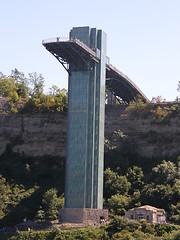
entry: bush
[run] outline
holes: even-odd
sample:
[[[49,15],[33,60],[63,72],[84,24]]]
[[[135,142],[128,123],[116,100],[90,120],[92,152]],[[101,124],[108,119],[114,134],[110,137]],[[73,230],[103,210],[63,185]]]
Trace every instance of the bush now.
[[[141,115],[141,116],[144,115],[144,114],[150,112],[148,111],[149,107],[149,104],[144,102],[140,96],[137,96],[137,100],[136,101],[134,100],[129,103],[129,105],[126,110],[128,113],[133,114],[136,116]]]
[[[72,240],[76,239],[78,240],[82,240],[89,239],[87,240],[102,239],[107,240],[109,239],[107,235],[105,230],[102,228],[89,228],[70,230],[61,230],[57,228],[53,229],[55,230],[49,231],[44,231],[18,232],[17,235],[14,236],[9,239],[12,240],[23,240],[25,239],[30,240],[28,239],[35,240],[61,240],[65,239]]]
[[[179,228],[180,230],[180,227],[176,226],[177,225],[165,224],[156,224],[154,228],[155,230],[155,234],[158,236],[163,236],[163,235],[168,233],[168,234],[176,230],[176,232]]]
[[[127,218],[119,216],[115,215],[107,228],[107,230],[114,233],[117,232],[124,230],[126,230],[130,232],[134,232],[136,230],[140,227],[140,223],[138,221],[132,220],[128,220]]]
[[[141,227],[141,231],[145,233],[155,234],[154,233],[154,229],[153,225],[150,224],[146,222],[147,221],[143,219],[141,220],[140,221]]]

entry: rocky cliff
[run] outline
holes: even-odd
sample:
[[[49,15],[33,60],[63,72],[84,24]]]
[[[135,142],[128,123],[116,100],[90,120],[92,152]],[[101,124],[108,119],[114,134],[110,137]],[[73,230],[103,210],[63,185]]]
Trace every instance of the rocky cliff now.
[[[66,114],[61,113],[62,114],[26,114],[4,115],[0,115],[0,155],[4,152],[7,147],[12,148],[13,151],[24,155],[31,156],[43,156],[47,155],[54,156],[65,156],[66,136]]]
[[[8,115],[0,114],[0,155],[7,149],[10,149],[15,152],[28,156],[51,156],[64,157],[66,152],[66,130],[67,118],[66,113],[61,113],[57,114],[22,114]],[[150,117],[145,119],[129,116],[124,113],[125,107],[123,106],[106,106],[105,137],[107,139],[113,140],[113,133],[119,131],[134,143],[136,150],[141,156],[149,157],[162,156],[171,156],[180,152],[180,123],[179,118],[171,118],[168,123],[158,124],[153,123]]]
[[[140,156],[152,158],[150,157],[170,157],[176,155],[180,153],[180,119],[177,117],[171,117],[167,123],[163,122],[164,123],[155,123],[150,114],[149,117],[143,118],[124,114],[123,109],[118,106],[111,107],[107,105],[106,110],[105,135],[106,139],[110,139],[114,131],[120,130],[133,144],[137,152]]]

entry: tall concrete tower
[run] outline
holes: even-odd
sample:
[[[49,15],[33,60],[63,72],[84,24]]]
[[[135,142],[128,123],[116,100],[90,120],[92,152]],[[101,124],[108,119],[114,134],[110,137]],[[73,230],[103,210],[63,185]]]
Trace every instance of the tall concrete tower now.
[[[133,100],[137,100],[139,94],[144,102],[149,102],[148,98],[140,90],[130,79],[111,64],[109,59],[106,55],[106,34],[101,30],[95,28],[83,27],[75,27],[70,32],[69,39],[65,41],[60,38],[44,40],[43,44],[50,53],[53,54],[67,71],[69,75],[68,85],[68,120],[66,166],[65,195],[65,208],[60,211],[60,217],[63,222],[99,222],[101,218],[108,219],[108,214],[107,210],[103,210],[103,179],[104,157],[104,127],[105,93],[105,84],[110,93],[108,97],[108,103],[114,104],[118,95],[119,103],[126,104]]]
[[[65,208],[60,211],[60,220],[67,222],[99,222],[101,217],[107,219],[107,211],[103,209],[103,181],[104,159],[104,129],[105,107],[105,92],[106,70],[106,44],[107,38],[104,32],[95,28],[83,27],[75,27],[70,32],[69,41],[62,41],[58,38],[56,42],[44,43],[45,47],[56,57],[69,73],[68,88],[68,112],[67,135],[67,145],[65,181]]]
[[[90,48],[95,49],[99,56],[99,63],[92,59],[86,62],[77,63],[70,63],[70,69],[68,94],[68,126],[67,149],[66,176],[65,195],[65,207],[70,208],[97,208],[102,209],[103,199],[103,172],[104,150],[104,125],[105,93],[106,55],[106,34],[100,30],[92,29],[88,27],[84,27],[82,28],[73,28],[70,33],[70,39],[77,38]]]

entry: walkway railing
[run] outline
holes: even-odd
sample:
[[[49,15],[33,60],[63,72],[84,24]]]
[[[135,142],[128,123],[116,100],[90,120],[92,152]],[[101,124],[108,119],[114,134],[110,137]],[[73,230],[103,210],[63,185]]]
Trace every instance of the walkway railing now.
[[[42,43],[43,45],[49,43],[53,43],[63,41],[64,42],[65,41],[69,41],[69,38],[65,37],[56,37],[54,38],[53,38],[42,40]]]
[[[43,46],[44,45],[50,43],[65,42],[73,42],[80,46],[82,48],[87,52],[93,57],[97,59],[100,59],[99,55],[85,44],[83,42],[76,38],[69,38],[71,39],[67,38],[57,37],[56,38],[46,39],[42,41]]]

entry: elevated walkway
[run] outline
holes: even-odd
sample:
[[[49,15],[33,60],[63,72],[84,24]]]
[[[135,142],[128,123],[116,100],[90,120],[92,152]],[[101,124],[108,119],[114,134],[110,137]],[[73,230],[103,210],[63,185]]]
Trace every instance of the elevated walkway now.
[[[58,37],[53,39],[43,40],[42,43],[47,50],[59,61],[70,75],[69,67],[69,63],[79,64],[84,63],[88,65],[88,61],[90,60],[94,61],[99,62],[100,58],[100,50],[96,48],[95,50],[90,48],[77,38],[71,39],[63,39]],[[116,68],[111,64],[109,59],[107,56],[106,69],[106,86],[112,93],[114,95],[122,102],[126,104],[133,100],[137,101],[137,95],[141,96],[142,100],[145,102],[149,102],[148,98],[144,94],[135,84],[132,80],[131,80],[124,74]]]

